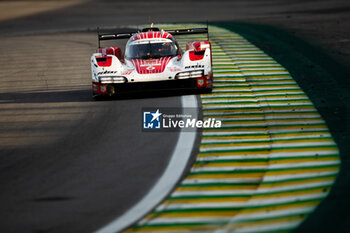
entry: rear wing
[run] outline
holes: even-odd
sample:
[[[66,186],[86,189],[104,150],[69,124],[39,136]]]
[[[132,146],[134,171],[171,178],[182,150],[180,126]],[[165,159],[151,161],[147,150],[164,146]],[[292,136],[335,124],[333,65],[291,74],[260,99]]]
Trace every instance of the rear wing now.
[[[135,33],[142,32],[139,30],[137,30],[129,32],[109,33],[100,33],[100,29],[98,28],[97,27],[98,41],[98,46],[100,49],[100,41],[107,40],[130,39],[128,38],[132,37]],[[180,29],[164,30],[164,31],[169,33],[172,35],[182,35],[201,34],[207,34],[208,42],[209,40],[209,36],[208,23],[206,28],[200,28]],[[156,31],[160,31],[159,28],[146,28],[147,30]]]
[[[165,30],[165,31],[173,35],[181,35],[198,34],[208,34],[208,28],[192,28],[190,29],[181,29]]]

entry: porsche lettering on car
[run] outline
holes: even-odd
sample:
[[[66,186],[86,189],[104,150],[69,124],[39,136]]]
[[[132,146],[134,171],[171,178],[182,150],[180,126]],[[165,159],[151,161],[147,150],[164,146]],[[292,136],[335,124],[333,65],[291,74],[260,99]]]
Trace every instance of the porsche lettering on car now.
[[[96,52],[91,56],[92,82],[92,91],[94,97],[105,96],[110,96],[123,91],[138,89],[144,90],[147,89],[198,89],[204,92],[211,92],[213,80],[211,46],[209,40],[199,41],[191,41],[186,44],[186,50],[183,52],[173,35],[184,35],[208,33],[208,28],[197,28],[170,30],[160,30],[159,28],[151,27],[139,31],[124,33],[114,33],[102,34],[98,33],[99,47]],[[100,47],[100,41],[107,40],[117,40],[119,39],[129,39],[125,47],[125,52],[122,52],[120,47]]]

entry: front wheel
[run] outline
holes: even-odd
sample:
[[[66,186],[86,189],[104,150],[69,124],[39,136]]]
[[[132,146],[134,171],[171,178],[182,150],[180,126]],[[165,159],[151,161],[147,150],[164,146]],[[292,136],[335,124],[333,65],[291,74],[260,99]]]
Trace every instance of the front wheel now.
[[[203,93],[208,94],[212,92],[213,88],[211,87],[206,87],[205,89],[204,87]]]
[[[94,94],[92,96],[93,100],[98,101],[100,101],[102,98],[102,96]]]

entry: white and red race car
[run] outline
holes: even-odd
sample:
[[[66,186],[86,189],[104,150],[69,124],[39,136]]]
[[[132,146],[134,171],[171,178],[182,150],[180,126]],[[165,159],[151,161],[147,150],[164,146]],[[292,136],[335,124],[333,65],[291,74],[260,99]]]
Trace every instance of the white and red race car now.
[[[186,51],[183,52],[172,35],[184,35],[208,33],[208,28],[198,28],[171,30],[164,31],[153,27],[130,33],[104,34],[98,33],[99,45],[98,51],[91,56],[92,82],[92,91],[94,97],[105,96],[110,96],[123,91],[132,90],[166,89],[170,88],[187,89],[199,89],[209,93],[212,89],[213,79],[211,45],[209,41],[194,41],[186,43]],[[121,51],[120,47],[100,47],[100,40],[116,40],[119,39],[129,39],[126,45],[124,55]]]

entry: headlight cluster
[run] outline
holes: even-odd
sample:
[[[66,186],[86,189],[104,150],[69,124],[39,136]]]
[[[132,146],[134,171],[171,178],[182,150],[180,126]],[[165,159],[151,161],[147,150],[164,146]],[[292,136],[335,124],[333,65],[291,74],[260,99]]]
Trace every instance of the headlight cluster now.
[[[123,83],[127,82],[127,79],[125,77],[121,76],[109,76],[105,77],[101,77],[99,78],[101,83],[102,84],[106,84],[119,83]]]
[[[196,78],[203,77],[204,75],[204,71],[202,70],[194,70],[196,71],[181,72],[177,74],[176,74],[175,78],[177,79],[181,79]]]

